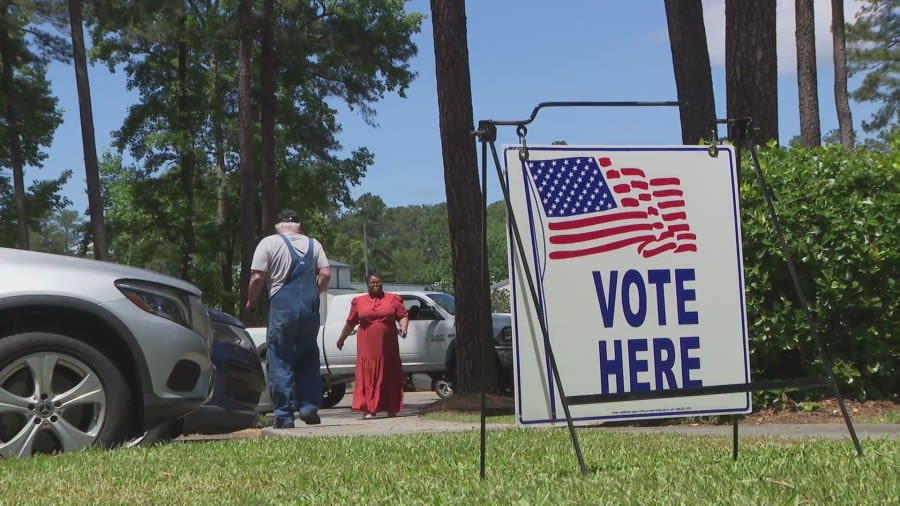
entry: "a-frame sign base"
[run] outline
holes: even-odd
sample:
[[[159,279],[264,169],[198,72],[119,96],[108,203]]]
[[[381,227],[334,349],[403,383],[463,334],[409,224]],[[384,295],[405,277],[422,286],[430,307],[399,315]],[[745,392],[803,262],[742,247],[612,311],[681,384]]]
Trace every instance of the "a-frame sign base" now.
[[[709,156],[716,157],[719,149],[718,125],[726,124],[731,130],[739,164],[741,149],[747,149],[751,157],[756,175],[802,309],[805,314],[823,366],[824,376],[811,378],[750,382],[659,391],[615,393],[591,395],[566,396],[535,283],[534,276],[526,262],[523,266],[527,295],[536,311],[542,339],[543,349],[548,361],[553,383],[557,389],[581,474],[586,474],[587,470],[569,405],[594,404],[619,401],[751,392],[785,388],[807,388],[830,387],[840,406],[841,412],[857,453],[860,457],[863,452],[818,332],[791,255],[750,135],[752,122],[749,118],[711,120]],[[514,126],[519,140],[519,158],[524,161],[528,160],[527,125],[533,122],[541,109],[550,108],[664,107],[688,107],[677,102],[607,102],[580,101],[576,102],[543,102],[534,107],[527,119],[506,121],[482,120],[474,133],[481,145],[481,171],[484,202],[482,213],[482,254],[486,256],[487,175],[489,153],[494,165],[507,209],[510,243],[522,259],[525,255],[520,227],[515,218],[510,199],[510,191],[503,173],[496,145],[498,127]],[[484,479],[486,454],[485,435],[485,391],[481,391],[481,445],[480,474]],[[733,459],[738,457],[738,425],[740,416],[733,418]],[[482,356],[482,364],[488,359]]]

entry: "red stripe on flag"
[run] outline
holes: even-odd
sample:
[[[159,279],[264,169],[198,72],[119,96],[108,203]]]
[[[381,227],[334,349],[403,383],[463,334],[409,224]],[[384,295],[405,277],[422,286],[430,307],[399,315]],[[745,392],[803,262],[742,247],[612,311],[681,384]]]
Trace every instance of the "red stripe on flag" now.
[[[645,177],[644,171],[638,168],[622,168],[620,173],[624,176],[630,176]],[[651,182],[652,184],[652,179]]]
[[[669,189],[664,190],[656,190],[652,192],[654,197],[679,197],[683,196],[683,192],[681,190]]]
[[[661,241],[665,239],[673,238],[675,237],[675,233],[670,230],[667,230],[659,235],[657,238],[657,241]]]
[[[646,213],[639,211],[628,211],[609,214],[603,214],[598,216],[594,216],[586,218],[555,222],[550,222],[547,227],[551,230],[567,230],[617,221],[629,219],[641,219],[646,218]]]
[[[687,218],[686,212],[676,212],[674,213],[662,214],[662,219],[666,221],[676,220],[686,220]]]
[[[648,248],[643,251],[642,254],[645,258],[649,258],[670,250],[675,250],[677,247],[675,243],[670,242],[658,246],[653,248]]]
[[[676,248],[674,252],[676,253],[687,252],[696,252],[698,247],[694,244],[688,243],[686,244],[681,244]]]
[[[634,237],[594,247],[576,250],[559,251],[549,252],[549,259],[566,259],[602,253],[622,248],[631,245],[645,242],[653,240],[653,235]]]
[[[640,205],[639,201],[637,199],[633,198],[623,198],[621,201],[622,207],[639,207]]]
[[[632,181],[631,186],[631,187],[635,189],[646,190],[649,188],[649,184],[647,182],[643,181]]]
[[[665,209],[676,207],[685,207],[685,200],[677,200],[675,201],[663,201],[658,204],[660,208]]]
[[[650,180],[650,184],[654,186],[673,185],[680,185],[680,179],[672,177],[670,178],[655,178]]]
[[[617,193],[630,193],[632,187],[628,184],[618,184],[613,187],[613,190]]]
[[[572,234],[554,235],[549,238],[549,242],[553,244],[570,244],[628,233],[637,231],[648,230],[652,230],[653,226],[647,222],[643,224],[636,224],[613,227],[592,231]]]

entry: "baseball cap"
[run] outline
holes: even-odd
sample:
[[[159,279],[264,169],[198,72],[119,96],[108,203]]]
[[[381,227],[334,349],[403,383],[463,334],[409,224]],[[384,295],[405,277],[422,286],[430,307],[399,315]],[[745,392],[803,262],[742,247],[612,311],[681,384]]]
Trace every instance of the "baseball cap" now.
[[[283,209],[277,216],[277,222],[289,222],[298,223],[300,222],[298,214],[294,211],[290,209]]]

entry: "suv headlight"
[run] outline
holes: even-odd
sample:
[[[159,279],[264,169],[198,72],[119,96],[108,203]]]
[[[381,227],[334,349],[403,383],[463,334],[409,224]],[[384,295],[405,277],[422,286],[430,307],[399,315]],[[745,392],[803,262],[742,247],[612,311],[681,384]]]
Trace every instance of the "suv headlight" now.
[[[147,312],[170,320],[190,329],[197,330],[192,318],[191,303],[189,294],[177,289],[158,284],[128,280],[119,280],[114,283],[124,296],[141,309]],[[198,322],[202,328],[203,322]]]
[[[217,322],[213,324],[213,334],[214,340],[224,342],[232,343],[248,350],[254,350],[254,345],[250,336],[246,330],[238,327]]]

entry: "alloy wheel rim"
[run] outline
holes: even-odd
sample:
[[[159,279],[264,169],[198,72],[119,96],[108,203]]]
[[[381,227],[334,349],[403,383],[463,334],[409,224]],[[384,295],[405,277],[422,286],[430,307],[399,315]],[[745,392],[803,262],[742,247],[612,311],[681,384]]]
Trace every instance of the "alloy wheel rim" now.
[[[26,457],[36,454],[68,452],[89,447],[95,442],[104,422],[107,405],[106,395],[101,382],[96,373],[82,361],[69,355],[53,352],[37,352],[20,357],[0,368],[0,457]]]

